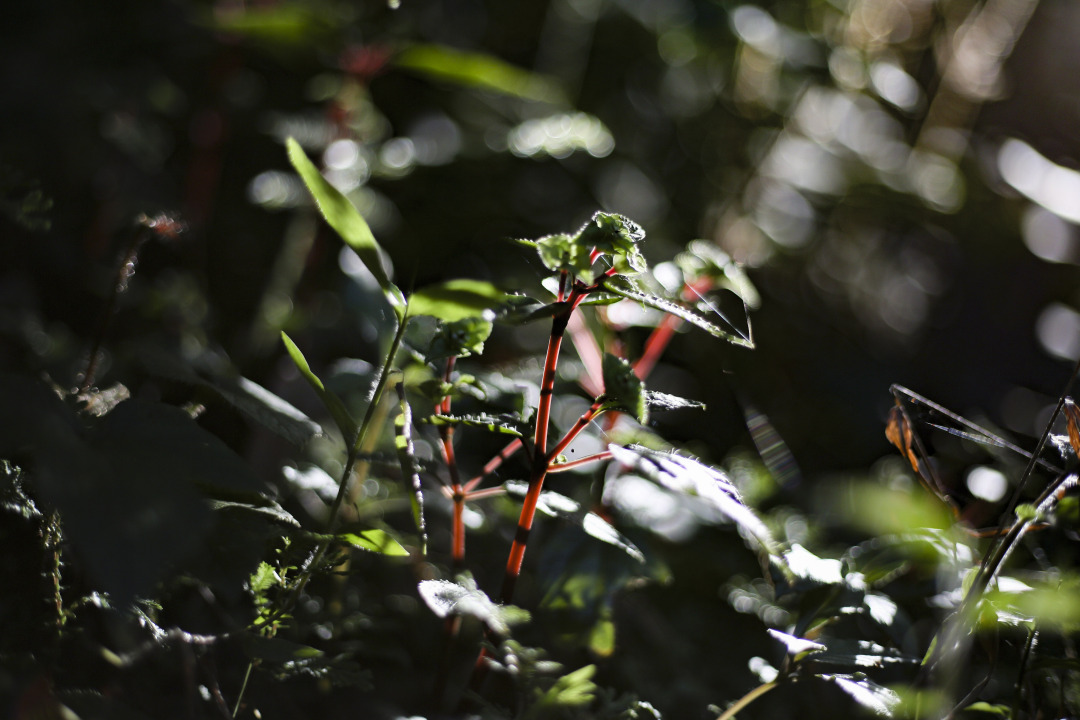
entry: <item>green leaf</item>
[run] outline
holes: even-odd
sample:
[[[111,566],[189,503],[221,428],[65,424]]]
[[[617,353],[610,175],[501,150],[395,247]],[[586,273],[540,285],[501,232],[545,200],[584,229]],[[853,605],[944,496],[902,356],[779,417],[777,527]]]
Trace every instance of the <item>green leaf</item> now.
[[[677,256],[676,263],[688,279],[692,281],[705,276],[711,280],[714,287],[729,290],[734,293],[751,309],[760,308],[760,295],[741,266],[713,242],[705,240],[695,240],[687,245],[687,251]]]
[[[458,321],[441,323],[431,341],[426,359],[430,361],[451,357],[459,358],[482,354],[485,342],[493,329],[492,321],[479,317],[470,317]]]
[[[587,665],[558,679],[552,687],[542,694],[537,703],[539,708],[556,707],[578,707],[586,705],[593,701],[597,687],[592,681],[596,671],[595,665]]]
[[[526,71],[489,55],[465,52],[440,45],[425,44],[411,46],[398,53],[393,61],[396,66],[435,79],[477,89],[484,90],[522,99],[558,104],[566,104],[565,94],[553,79]]]
[[[390,556],[409,556],[408,551],[395,539],[387,532],[376,529],[369,529],[358,533],[341,533],[337,535],[338,539],[358,548]]]
[[[260,562],[259,566],[251,576],[249,582],[252,592],[257,595],[263,593],[271,587],[280,582],[280,578],[274,568],[269,564],[265,562]]]
[[[351,443],[357,432],[358,427],[340,399],[326,389],[322,381],[314,374],[300,349],[283,331],[281,337],[290,356],[299,371],[316,392],[339,428],[347,442]]]
[[[648,406],[644,385],[628,361],[606,352],[602,362],[602,371],[605,390],[603,398],[605,408],[618,410],[629,413],[642,424],[646,424],[648,417]]]
[[[326,180],[307,156],[296,140],[290,137],[286,142],[289,160],[301,177],[325,220],[337,233],[348,246],[353,249],[377,281],[387,299],[399,317],[403,317],[406,302],[401,292],[390,280],[383,267],[380,248],[369,226],[355,206],[345,196]]]
[[[447,415],[437,414],[429,417],[424,420],[434,426],[453,425],[461,425],[482,428],[492,432],[510,435],[516,437],[523,437],[526,427],[519,419],[517,415],[511,414],[504,414],[492,415],[485,413],[470,415]]]
[[[637,243],[644,238],[644,232],[637,224],[621,215],[598,212],[576,234],[555,234],[535,240],[519,240],[523,244],[535,248],[546,267],[553,271],[565,271],[584,284],[591,286],[599,275],[593,268],[596,261],[591,259],[592,250],[597,249],[619,273],[642,272],[646,267],[645,260],[637,249]]]
[[[456,279],[422,288],[409,295],[407,316],[424,315],[434,317],[445,322],[454,322],[471,318],[494,319],[496,308],[505,303],[510,296],[489,283],[482,281],[466,279]]]
[[[395,444],[403,477],[407,478],[410,485],[409,497],[414,521],[420,540],[420,556],[427,556],[427,537],[421,481],[412,438],[412,410],[406,399],[403,382],[396,385],[401,411],[395,420]]]
[[[977,712],[993,714],[1004,718],[1008,718],[1012,717],[1012,707],[1002,704],[992,704],[985,701],[978,701],[963,708],[963,712]]]
[[[529,616],[527,612],[519,608],[496,604],[478,587],[472,578],[464,577],[457,582],[442,580],[426,580],[419,583],[418,590],[421,597],[431,610],[440,618],[465,615],[474,617],[481,621],[494,633],[503,636],[509,634],[510,626],[527,620]]]
[[[753,349],[755,343],[748,337],[742,337],[726,330],[689,309],[670,300],[653,295],[642,293],[628,287],[623,283],[608,281],[603,285],[604,289],[630,299],[638,301],[647,306],[676,316],[706,331],[715,337],[725,340],[737,346]]]

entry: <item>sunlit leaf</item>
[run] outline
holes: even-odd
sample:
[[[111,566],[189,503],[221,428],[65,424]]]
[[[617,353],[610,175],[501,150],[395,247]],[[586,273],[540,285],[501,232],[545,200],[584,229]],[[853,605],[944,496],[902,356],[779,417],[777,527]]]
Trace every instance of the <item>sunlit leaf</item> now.
[[[481,590],[471,578],[466,577],[457,582],[442,580],[424,580],[419,583],[418,590],[421,597],[432,611],[440,618],[465,615],[473,617],[484,623],[492,632],[504,636],[508,634],[511,625],[526,621],[530,615],[518,607],[496,604]]]
[[[904,654],[893,648],[889,648],[867,640],[830,639],[826,640],[820,651],[807,658],[815,667],[822,665],[831,665],[838,666],[851,670],[876,669],[894,665],[914,665],[919,663],[920,658]]]
[[[387,532],[376,529],[370,529],[357,533],[341,533],[337,535],[339,539],[354,547],[390,556],[409,556],[408,551],[395,539]]]
[[[664,487],[682,493],[700,498],[744,530],[771,554],[778,554],[778,547],[768,528],[755,512],[744,504],[736,488],[723,473],[690,457],[655,451],[639,446],[622,447],[614,444],[607,446],[614,459]]]
[[[340,399],[335,395],[326,389],[322,381],[311,369],[305,357],[298,347],[283,331],[281,334],[282,340],[290,356],[300,373],[316,392],[341,431],[347,442],[351,442],[357,431],[357,426]]]
[[[994,715],[1004,718],[1012,718],[1012,707],[1008,705],[997,703],[992,704],[984,701],[980,701],[971,704],[963,708],[963,712],[976,712]]]
[[[844,502],[838,507],[852,525],[875,534],[902,534],[926,528],[945,529],[953,526],[954,518],[950,508],[928,493],[901,488],[888,487],[877,482],[869,481],[861,483],[853,483],[848,489]]]
[[[352,202],[326,180],[307,156],[295,139],[289,138],[286,142],[290,161],[301,177],[324,218],[348,246],[354,250],[370,273],[374,276],[388,301],[400,318],[405,306],[405,301],[401,292],[390,280],[383,267],[380,248],[369,226]]]
[[[424,315],[434,317],[445,322],[453,322],[473,318],[494,319],[495,309],[505,302],[509,296],[489,283],[471,279],[457,279],[427,286],[412,293],[408,299],[408,316]]]
[[[748,338],[742,337],[726,330],[691,310],[670,300],[653,295],[643,293],[631,288],[626,283],[610,280],[604,284],[604,288],[624,297],[640,302],[645,305],[676,316],[719,338],[741,347],[752,349],[755,344]]]
[[[645,391],[645,399],[649,408],[661,410],[692,409],[706,409],[706,405],[702,402],[660,392],[652,391]]]
[[[584,284],[592,285],[601,272],[593,267],[597,263],[592,258],[593,249],[597,250],[615,270],[621,273],[634,273],[643,271],[646,266],[645,260],[637,248],[637,243],[644,239],[644,232],[637,224],[621,215],[599,212],[575,234],[555,234],[535,240],[520,240],[522,244],[535,248],[546,267],[553,271],[565,271]]]
[[[508,414],[491,415],[484,413],[472,415],[450,415],[436,414],[424,419],[424,421],[436,426],[451,425],[459,425],[482,428],[492,432],[511,435],[515,437],[523,437],[525,427],[516,415]]]
[[[602,368],[605,392],[602,397],[605,408],[618,410],[629,413],[642,424],[646,424],[648,417],[648,406],[644,385],[635,372],[633,367],[627,360],[607,352],[603,357]]]
[[[539,716],[538,709],[546,707],[576,707],[586,705],[593,701],[597,686],[591,681],[597,669],[594,665],[587,665],[562,677],[538,699],[537,704],[526,717]]]
[[[553,79],[524,70],[490,55],[466,52],[441,45],[426,44],[407,47],[396,55],[393,62],[398,67],[442,81],[519,98],[558,104],[565,104],[565,95]]]
[[[818,678],[833,683],[852,698],[860,705],[884,717],[891,717],[895,708],[900,704],[901,698],[895,691],[876,683],[860,674],[818,674]]]
[[[798,656],[808,652],[826,650],[826,645],[801,638],[773,629],[767,629],[768,634],[778,641],[783,644],[788,654],[794,656]]]

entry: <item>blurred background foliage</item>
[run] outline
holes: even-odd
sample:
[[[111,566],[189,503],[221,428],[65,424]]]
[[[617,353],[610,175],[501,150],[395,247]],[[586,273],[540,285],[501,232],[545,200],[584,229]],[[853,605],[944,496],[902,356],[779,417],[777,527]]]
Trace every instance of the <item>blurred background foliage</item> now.
[[[745,264],[762,297],[752,323],[757,350],[740,351],[693,332],[679,333],[649,387],[707,402],[705,416],[684,410],[657,418],[659,433],[715,463],[755,464],[747,421],[768,419],[798,465],[764,496],[789,514],[786,541],[847,527],[823,494],[839,475],[895,476],[883,431],[893,381],[1024,439],[1038,433],[1080,347],[1080,233],[1078,6],[1065,0],[780,0],[755,4],[706,0],[372,1],[368,0],[165,2],[51,0],[8,7],[0,34],[0,369],[72,382],[83,365],[134,217],[169,211],[188,226],[180,237],[148,246],[110,332],[100,382],[122,380],[137,394],[186,403],[198,383],[174,368],[178,359],[205,379],[243,375],[317,416],[315,401],[281,350],[278,331],[288,329],[317,369],[349,362],[338,384],[363,375],[363,362],[378,363],[391,328],[376,287],[317,219],[284,154],[284,138],[294,135],[367,217],[404,289],[459,275],[536,293],[539,263],[508,239],[572,230],[598,209],[625,213],[649,233],[643,251],[653,265],[672,259],[692,238],[707,238]],[[634,690],[677,718],[697,716],[706,705],[737,697],[754,682],[743,656],[772,653],[767,636],[732,633],[735,578],[757,576],[756,563],[729,536],[704,533],[670,551],[674,581],[625,596],[626,643],[648,651],[606,670],[608,683]],[[275,480],[290,451],[223,404],[200,421]],[[540,351],[546,334],[530,326],[495,333],[482,362],[495,364]],[[790,688],[761,700],[761,713],[789,711],[800,697]],[[631,358],[646,335],[630,316],[625,338]],[[737,640],[755,646],[732,665],[724,646]],[[398,677],[387,696],[408,698],[408,679]]]

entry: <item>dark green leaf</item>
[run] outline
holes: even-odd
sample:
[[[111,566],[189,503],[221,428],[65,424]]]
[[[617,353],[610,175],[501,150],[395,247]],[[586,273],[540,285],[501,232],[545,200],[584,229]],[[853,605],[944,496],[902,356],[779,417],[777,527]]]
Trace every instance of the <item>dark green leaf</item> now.
[[[528,100],[532,100],[557,104],[565,104],[566,100],[562,90],[554,80],[516,67],[490,55],[465,52],[444,46],[430,44],[410,46],[395,56],[393,63],[399,67],[439,80]]]
[[[704,330],[714,336],[741,347],[751,349],[755,346],[751,339],[742,337],[726,330],[689,309],[669,300],[660,297],[639,292],[619,282],[609,281],[604,284],[605,289],[648,306],[676,316]]]
[[[405,301],[401,292],[390,280],[383,267],[380,248],[366,221],[353,204],[339,191],[325,179],[293,138],[289,138],[286,143],[290,161],[301,177],[325,220],[337,233],[348,246],[354,250],[377,281],[385,296],[400,318],[405,310]]]
[[[632,365],[625,359],[608,353],[603,356],[602,369],[605,391],[602,397],[605,409],[614,409],[629,413],[642,424],[646,424],[648,417],[648,405],[644,385],[636,374]]]
[[[322,381],[314,374],[300,349],[296,345],[283,331],[281,336],[289,355],[300,372],[316,392],[342,433],[346,441],[351,443],[357,432],[357,426],[340,399],[326,389]]]

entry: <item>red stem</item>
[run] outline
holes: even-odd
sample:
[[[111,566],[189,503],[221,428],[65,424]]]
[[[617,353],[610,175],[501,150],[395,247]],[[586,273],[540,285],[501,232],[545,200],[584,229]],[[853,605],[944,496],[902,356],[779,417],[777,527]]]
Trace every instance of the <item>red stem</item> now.
[[[513,592],[522,566],[525,550],[549,461],[546,451],[550,416],[559,351],[570,316],[585,296],[585,292],[575,286],[568,297],[566,309],[554,317],[547,351],[536,416],[535,447],[529,486],[523,504],[516,533],[507,562],[501,594],[502,601],[507,604],[512,600]]]
[[[587,426],[601,411],[602,402],[597,399],[578,420],[575,424],[556,445],[548,455],[548,467],[550,471],[551,461],[555,459]]]
[[[492,473],[506,460],[524,446],[521,438],[516,438],[505,447],[482,468],[480,474],[465,483],[463,488],[465,492],[470,492],[482,482],[484,478]]]
[[[451,479],[451,495],[453,507],[451,531],[452,535],[452,566],[456,572],[464,567],[465,546],[465,528],[463,518],[464,513],[465,493],[461,483],[453,442],[454,427],[447,425],[440,427],[443,454]],[[450,384],[456,358],[450,356],[445,363],[444,382]],[[441,400],[438,410],[443,414],[449,414],[452,401],[449,394]]]
[[[567,462],[551,464],[548,468],[548,474],[567,471],[583,465],[607,459],[613,456],[610,451],[604,451],[592,455]]]

